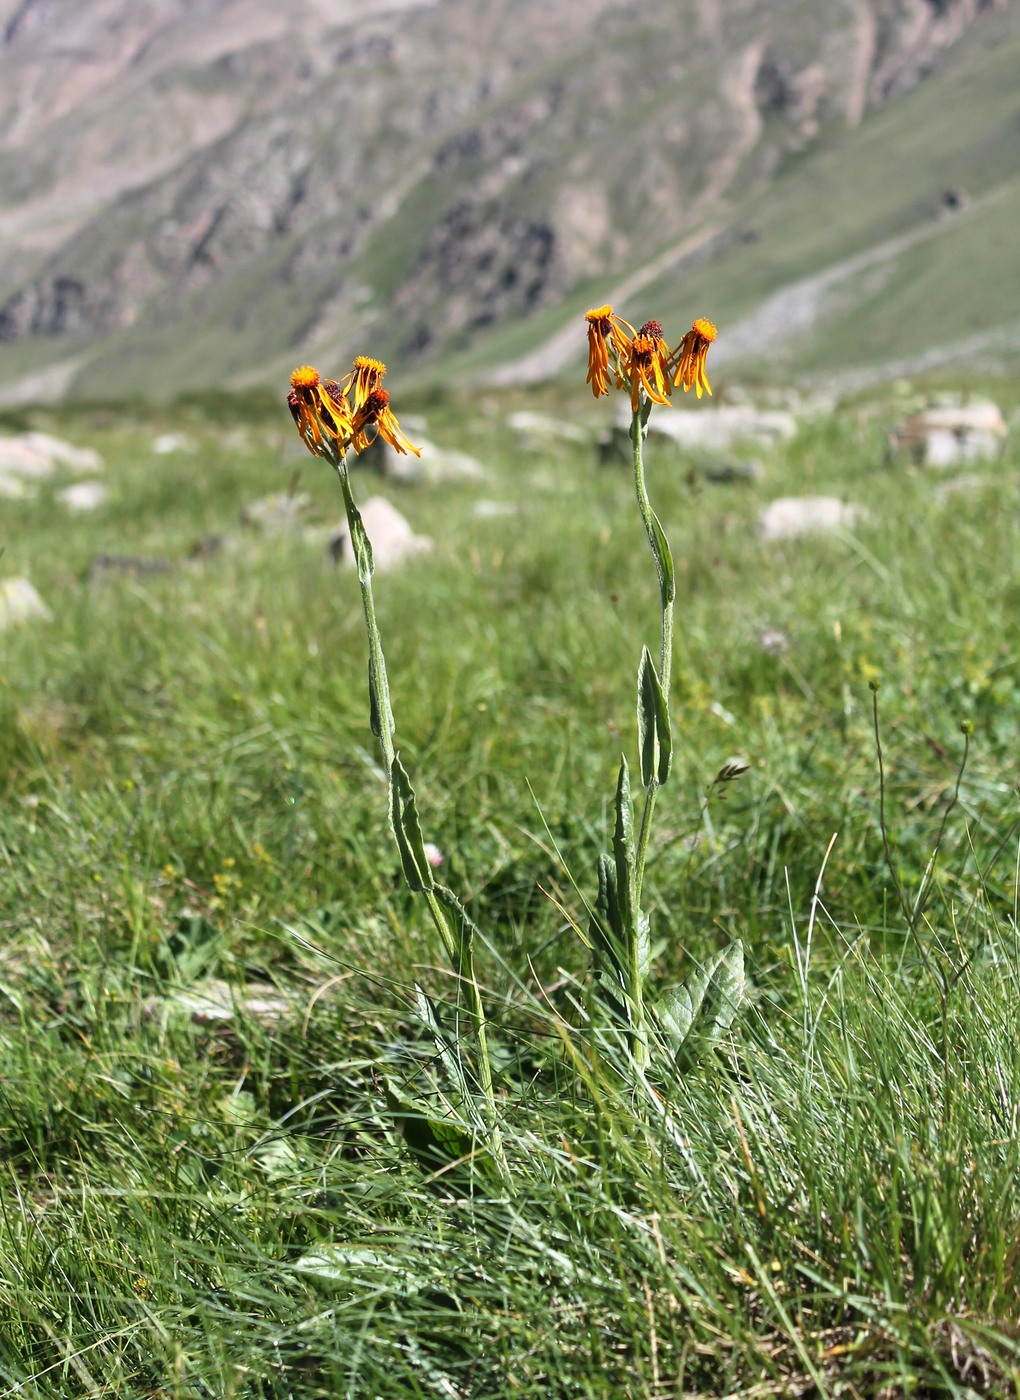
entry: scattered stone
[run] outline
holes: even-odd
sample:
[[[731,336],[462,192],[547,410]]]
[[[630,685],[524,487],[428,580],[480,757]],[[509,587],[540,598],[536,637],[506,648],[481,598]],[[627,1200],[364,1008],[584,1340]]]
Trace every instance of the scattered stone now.
[[[532,411],[523,410],[510,414],[506,424],[516,435],[521,446],[530,450],[538,450],[548,447],[551,442],[578,444],[589,443],[590,435],[581,426],[551,415]]]
[[[120,575],[142,577],[170,573],[175,566],[171,560],[158,557],[132,556],[102,553],[96,556],[89,567],[88,576],[91,582],[97,583],[112,575]]]
[[[41,432],[26,432],[16,436],[0,437],[0,469],[4,474],[33,479],[41,479],[51,476],[58,467],[65,467],[75,472],[102,470],[103,464],[101,456],[91,449],[77,447],[63,440]]]
[[[192,452],[196,449],[193,441],[186,433],[168,433],[157,436],[153,441],[152,450],[159,455],[167,455],[179,452]]]
[[[764,509],[759,518],[760,536],[768,543],[799,538],[805,535],[851,529],[867,515],[862,506],[844,502],[835,497],[817,496],[777,498]]]
[[[473,519],[490,519],[511,516],[517,514],[517,506],[512,502],[483,499],[475,502],[472,507],[470,514]]]
[[[390,502],[380,497],[371,497],[359,508],[372,548],[376,570],[389,568],[414,555],[429,551],[432,547],[432,540],[415,535],[409,523]],[[333,534],[329,543],[329,554],[335,563],[353,566],[355,562],[346,520]]]
[[[311,505],[311,498],[305,493],[279,492],[269,494],[250,503],[242,510],[242,523],[261,529],[266,534],[285,535],[300,533],[303,527],[302,518]]]
[[[421,437],[413,437],[414,444],[421,449],[421,456],[399,454],[378,435],[371,445],[358,459],[359,464],[369,467],[387,479],[404,484],[441,484],[480,480],[486,475],[484,466],[474,457],[462,452],[440,448],[429,440]]]
[[[12,577],[0,581],[0,631],[10,626],[19,625],[32,620],[51,621],[54,616],[31,583],[23,577]]]
[[[765,472],[763,463],[756,458],[738,461],[733,460],[709,461],[697,465],[695,469],[705,480],[713,484],[746,483],[756,484],[764,480]]]
[[[648,438],[654,444],[664,446],[668,444],[683,452],[727,453],[738,443],[754,443],[769,448],[793,438],[797,431],[797,420],[793,413],[784,409],[759,409],[748,402],[697,409],[662,408],[653,412],[649,420]],[[623,405],[611,429],[599,436],[598,443],[600,464],[610,465],[618,461],[629,464],[633,458],[629,434],[631,419],[629,408]]]
[[[162,1013],[176,1011],[185,1015],[196,1025],[224,1025],[242,1016],[270,1024],[276,1024],[294,1009],[294,1001],[271,984],[247,983],[243,990],[237,990],[225,981],[214,979],[168,997],[146,1003],[146,1011],[149,1016],[156,1016]]]
[[[45,479],[54,473],[56,465],[51,457],[25,443],[22,437],[0,437],[0,469],[6,476],[16,476],[23,479]]]
[[[785,654],[790,649],[790,639],[788,633],[782,629],[772,628],[764,628],[760,631],[758,639],[760,647],[768,654],[777,656]]]
[[[109,490],[103,483],[92,481],[82,481],[66,487],[56,493],[56,500],[72,512],[79,513],[90,512],[105,504],[109,497]]]
[[[77,446],[46,433],[34,431],[21,434],[21,441],[31,449],[47,457],[57,465],[66,467],[72,471],[82,473],[100,471],[104,465],[101,455],[93,449]]]
[[[943,470],[969,463],[995,459],[1000,455],[1008,429],[1001,411],[995,403],[986,399],[974,398],[964,403],[943,403],[934,405],[910,416],[895,428],[889,436],[892,451],[933,469]]]

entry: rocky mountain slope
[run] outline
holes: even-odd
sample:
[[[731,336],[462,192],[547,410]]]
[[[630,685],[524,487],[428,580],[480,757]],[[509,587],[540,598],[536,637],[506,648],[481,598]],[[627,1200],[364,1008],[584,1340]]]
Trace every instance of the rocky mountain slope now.
[[[637,292],[696,264],[721,268],[760,237],[758,214],[798,171],[841,149],[849,170],[873,123],[951,80],[969,53],[992,54],[1020,34],[1017,0],[554,0],[493,6],[481,0],[290,0],[89,0],[0,0],[0,381],[9,399],[42,393],[111,394],[255,383],[299,357],[338,363],[366,346],[416,373],[458,361],[515,362],[549,338],[564,310],[614,284]],[[998,142],[973,168],[980,186],[1020,176],[1020,99],[1002,98],[983,140]],[[783,279],[778,267],[736,297],[732,312],[747,312]],[[831,242],[833,211],[807,200],[804,217]],[[944,195],[945,171],[931,170],[933,199]],[[812,238],[801,236],[810,273]]]

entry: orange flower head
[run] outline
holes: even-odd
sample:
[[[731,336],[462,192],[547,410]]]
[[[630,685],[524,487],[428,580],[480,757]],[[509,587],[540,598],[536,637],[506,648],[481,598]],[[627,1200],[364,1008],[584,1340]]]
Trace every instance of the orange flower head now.
[[[316,410],[319,400],[320,375],[313,366],[305,365],[295,369],[290,378],[291,389],[288,395],[288,404],[301,438],[310,452],[317,456],[325,456],[325,447]]]
[[[684,336],[674,355],[675,366],[671,363],[674,374],[673,383],[678,386],[682,386],[685,392],[694,386],[698,399],[702,397],[703,390],[711,397],[712,393],[705,367],[708,350],[717,337],[716,326],[708,319],[700,318],[693,322],[691,330]]]
[[[412,453],[420,458],[421,451],[404,436],[397,420],[389,406],[390,396],[386,390],[376,389],[369,393],[361,407],[355,412],[350,427],[353,446],[357,453],[364,452],[376,435],[380,436],[402,455]],[[370,438],[367,433],[373,425],[377,432]]]
[[[610,305],[587,310],[585,317],[588,327],[588,370],[586,382],[591,384],[593,394],[596,398],[609,393],[609,379],[611,371],[618,386],[622,387],[624,381],[620,364],[628,356],[633,330],[617,317]]]
[[[295,370],[290,379],[291,386],[287,401],[298,430],[308,450],[315,456],[327,456],[327,437],[333,438],[343,448],[350,429],[350,412],[336,381],[322,381],[315,367],[304,365]]]
[[[354,369],[344,380],[344,388],[351,396],[352,412],[357,413],[371,393],[378,389],[386,372],[386,364],[367,356],[357,356],[354,361]]]
[[[631,343],[626,363],[626,371],[631,387],[632,412],[637,412],[642,388],[650,401],[665,405],[671,388],[667,363],[670,357],[669,345],[663,340],[661,323],[652,319],[644,324]]]
[[[298,392],[314,389],[320,382],[320,377],[318,371],[310,365],[303,365],[294,370],[290,378],[291,388]]]

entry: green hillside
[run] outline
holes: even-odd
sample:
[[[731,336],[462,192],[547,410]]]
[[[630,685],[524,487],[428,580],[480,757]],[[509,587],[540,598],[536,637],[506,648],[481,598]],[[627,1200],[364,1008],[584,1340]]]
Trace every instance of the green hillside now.
[[[835,371],[916,356],[984,333],[1012,348],[1020,347],[1020,91],[1020,13],[998,15],[946,58],[941,71],[907,95],[811,151],[791,159],[765,191],[735,206],[712,255],[680,262],[654,278],[621,310],[635,323],[655,314],[670,326],[681,326],[695,314],[711,314],[723,331],[715,360],[765,372]],[[522,325],[491,338],[483,359],[490,366],[524,353]],[[589,285],[571,307],[571,315],[605,296],[608,288]],[[760,307],[764,309],[758,327],[740,324]],[[563,318],[547,316],[542,331],[557,330]],[[955,210],[946,206],[950,192],[963,204]],[[727,346],[727,329],[740,341]]]

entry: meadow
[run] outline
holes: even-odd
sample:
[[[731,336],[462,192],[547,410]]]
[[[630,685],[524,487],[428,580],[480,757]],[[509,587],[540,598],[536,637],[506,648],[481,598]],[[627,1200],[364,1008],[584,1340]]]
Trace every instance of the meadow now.
[[[8,412],[0,428],[41,428],[102,452],[110,501],[94,514],[70,516],[45,482],[34,499],[2,502],[0,572],[31,577],[54,617],[0,633],[0,1396],[162,1397],[1020,1395],[1020,966],[1017,930],[1020,547],[1020,468],[1015,431],[986,485],[945,494],[936,475],[889,456],[887,431],[935,385],[899,384],[804,413],[792,443],[764,453],[759,481],[709,482],[698,461],[648,447],[647,479],[677,564],[673,780],[660,796],[645,880],[658,984],[675,983],[736,938],[744,947],[747,995],[721,1044],[686,1064],[654,1060],[655,1112],[589,1050],[580,1016],[590,957],[582,941],[599,852],[611,838],[618,759],[636,751],[634,669],[642,643],[657,644],[656,588],[627,469],[597,465],[594,436],[607,414],[577,387],[408,399],[436,441],[479,458],[486,477],[447,485],[398,485],[354,468],[356,495],[385,494],[435,547],[375,581],[401,752],[414,779],[423,828],[477,925],[510,1186],[483,1172],[426,1170],[405,1143],[382,1087],[445,1070],[414,1005],[414,982],[449,1009],[457,993],[424,909],[401,885],[377,746],[369,729],[364,628],[356,573],[328,563],[322,537],[241,527],[242,507],[271,491],[307,492],[309,524],[334,525],[343,514],[335,478],[297,442],[282,397]],[[868,508],[854,531],[766,545],[756,517],[774,496],[836,494]],[[557,414],[589,431],[591,441],[521,444],[506,419],[522,406]],[[974,383],[1015,413],[1015,382]],[[153,440],[173,430],[189,450],[157,455]],[[735,758],[747,771],[716,781]]]

